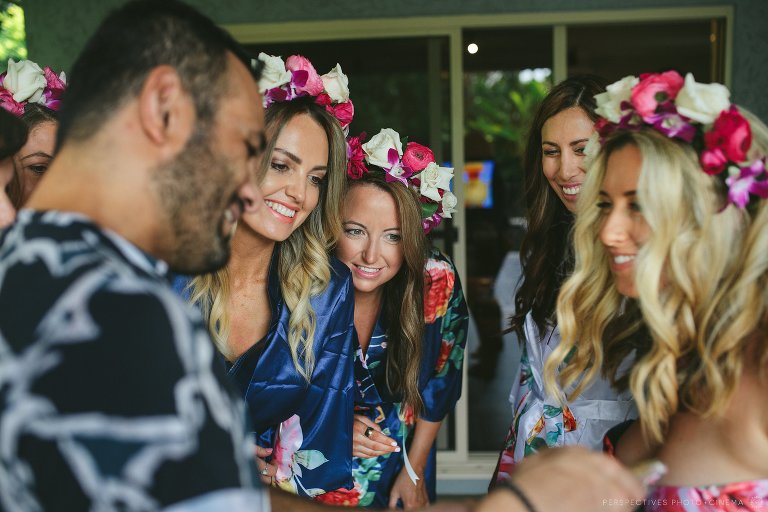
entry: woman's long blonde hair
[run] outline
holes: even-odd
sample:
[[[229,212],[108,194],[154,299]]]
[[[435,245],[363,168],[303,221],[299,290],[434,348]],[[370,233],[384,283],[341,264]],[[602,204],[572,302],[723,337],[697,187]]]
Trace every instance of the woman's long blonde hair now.
[[[310,96],[286,102],[273,103],[265,112],[265,123],[269,142],[266,149],[261,172],[263,176],[270,163],[276,141],[281,131],[294,116],[307,114],[324,129],[328,140],[329,152],[326,178],[322,181],[318,204],[303,224],[284,241],[277,244],[279,255],[278,276],[283,298],[291,313],[288,328],[288,340],[294,365],[297,371],[309,382],[315,366],[313,347],[316,324],[316,314],[310,302],[311,297],[318,295],[326,288],[330,280],[330,268],[328,252],[341,234],[341,205],[345,186],[346,146],[345,137],[337,120],[314,102]],[[230,293],[228,266],[218,272],[197,277],[190,282],[190,302],[199,304],[212,337],[219,351],[229,359],[233,355],[228,343],[230,320],[226,309]]]
[[[650,439],[660,442],[670,417],[680,408],[681,399],[686,408],[696,408],[688,385],[700,367],[700,346],[720,343],[724,327],[712,329],[713,310],[722,311],[723,286],[732,280],[738,269],[748,216],[733,206],[725,206],[722,184],[718,179],[702,172],[697,155],[691,147],[648,128],[637,131],[621,131],[609,137],[591,169],[582,190],[574,233],[575,271],[564,284],[558,297],[557,314],[563,341],[545,364],[545,381],[549,392],[559,396],[555,375],[561,364],[560,384],[574,399],[592,382],[600,370],[616,383],[619,379],[617,371],[623,359],[634,349],[636,361],[629,376],[628,385],[636,401],[644,434]],[[637,301],[623,299],[616,290],[606,251],[598,238],[604,217],[597,206],[610,154],[628,145],[636,145],[642,156],[642,165],[637,187],[637,198],[652,235],[639,251],[635,261]],[[731,391],[716,379],[709,379],[697,388],[715,400]]]

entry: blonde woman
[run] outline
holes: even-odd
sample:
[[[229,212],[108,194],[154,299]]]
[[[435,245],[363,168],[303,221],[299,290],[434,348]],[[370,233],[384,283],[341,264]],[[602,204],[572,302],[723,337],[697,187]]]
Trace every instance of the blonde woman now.
[[[264,206],[255,213],[243,215],[232,237],[232,257],[224,270],[192,280],[187,289],[190,301],[200,306],[214,341],[227,362],[228,373],[247,403],[256,441],[263,449],[258,454],[271,456],[271,464],[257,461],[264,479],[298,495],[313,496],[351,485],[351,433],[353,405],[353,302],[349,269],[326,253],[342,230],[339,210],[345,181],[346,147],[341,123],[348,124],[338,113],[340,102],[332,101],[326,106],[317,100],[336,84],[325,82],[306,59],[294,55],[286,61],[262,54],[267,83],[261,82],[267,105],[265,116],[268,144],[264,159],[265,172],[261,184]],[[290,82],[278,83],[287,74]]]
[[[564,285],[558,299],[558,317],[564,341],[546,364],[547,386],[556,391],[555,370],[562,365],[560,384],[576,393],[602,372],[618,386],[632,390],[641,419],[611,443],[617,458],[630,466],[649,458],[657,458],[669,468],[646,502],[645,510],[768,510],[768,439],[765,407],[761,407],[768,385],[762,375],[766,362],[763,336],[766,314],[764,292],[766,264],[766,183],[764,143],[752,144],[753,131],[764,133],[765,127],[758,120],[749,121],[738,108],[729,104],[727,89],[718,84],[697,84],[693,79],[671,72],[625,78],[600,99],[602,148],[585,185],[574,237],[577,264],[573,275]],[[632,349],[638,360],[627,379],[615,379],[618,363]]]

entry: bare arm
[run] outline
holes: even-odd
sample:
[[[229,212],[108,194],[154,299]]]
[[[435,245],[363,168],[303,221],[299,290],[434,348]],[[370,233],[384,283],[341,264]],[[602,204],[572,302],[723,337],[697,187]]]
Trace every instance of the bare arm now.
[[[607,510],[614,512],[629,512],[638,507],[644,495],[644,489],[639,480],[633,476],[616,460],[608,456],[579,447],[567,447],[545,450],[524,460],[516,469],[511,480],[525,495],[538,512],[566,510],[573,512]],[[479,512],[490,512],[500,510],[519,512],[527,512],[525,505],[514,493],[504,487],[500,487],[480,502],[475,510]]]
[[[390,493],[389,507],[394,508],[400,498],[406,510],[416,509],[428,505],[428,498],[424,476],[424,470],[428,461],[429,454],[442,422],[433,422],[420,418],[416,422],[413,439],[408,449],[408,458],[419,479],[415,485],[410,478],[405,467],[403,467],[397,477]]]

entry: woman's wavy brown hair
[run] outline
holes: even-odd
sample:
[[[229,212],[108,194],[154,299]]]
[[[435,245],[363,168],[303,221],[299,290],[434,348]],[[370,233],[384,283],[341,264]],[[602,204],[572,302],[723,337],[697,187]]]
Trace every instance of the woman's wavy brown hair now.
[[[421,364],[424,329],[424,308],[423,303],[425,274],[424,270],[427,253],[427,241],[422,227],[420,203],[416,192],[399,182],[386,182],[383,171],[377,171],[375,166],[368,167],[375,171],[364,174],[362,178],[349,182],[348,191],[355,187],[374,187],[386,192],[392,197],[397,207],[400,225],[404,262],[397,274],[384,285],[381,318],[387,334],[387,366],[386,381],[391,393],[401,397],[404,404],[411,407],[416,418],[423,411],[423,404],[418,381]]]
[[[544,331],[546,322],[553,318],[557,296],[561,283],[570,273],[573,267],[571,243],[568,237],[575,219],[552,189],[543,173],[542,162],[542,128],[548,119],[565,110],[575,107],[581,108],[593,122],[597,120],[595,95],[604,91],[606,84],[604,79],[591,75],[579,75],[566,79],[551,89],[537,110],[529,132],[524,157],[527,232],[522,243],[520,254],[523,271],[522,282],[515,296],[515,313],[510,320],[510,329],[518,334],[519,339],[523,339],[523,327],[526,315],[530,312],[540,332]]]

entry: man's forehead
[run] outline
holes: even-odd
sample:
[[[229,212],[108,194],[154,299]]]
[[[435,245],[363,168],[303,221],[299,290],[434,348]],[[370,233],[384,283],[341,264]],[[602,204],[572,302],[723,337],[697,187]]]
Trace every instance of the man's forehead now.
[[[253,76],[243,63],[232,54],[228,52],[228,73],[229,77],[227,91],[223,98],[222,107],[227,110],[229,115],[234,116],[249,124],[248,131],[260,131],[263,127],[264,117],[261,94],[258,89],[258,85]]]

